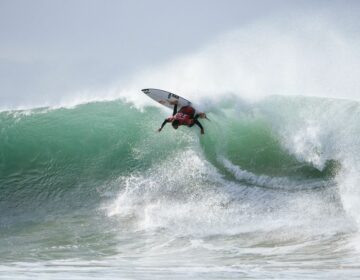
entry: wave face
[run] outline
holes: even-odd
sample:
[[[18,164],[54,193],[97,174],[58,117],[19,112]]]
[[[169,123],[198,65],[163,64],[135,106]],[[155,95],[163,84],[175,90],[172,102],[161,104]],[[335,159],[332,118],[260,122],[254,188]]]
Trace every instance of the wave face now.
[[[153,109],[149,109],[142,113],[121,102],[84,104],[72,109],[38,109],[26,111],[5,112],[1,114],[1,180],[0,185],[6,207],[11,208],[21,208],[23,202],[31,207],[47,203],[49,198],[54,198],[63,204],[62,198],[71,192],[77,195],[71,198],[74,203],[87,204],[82,198],[91,199],[91,195],[98,185],[122,175],[129,174],[135,170],[140,171],[148,168],[156,158],[162,158],[161,150],[159,146],[154,152],[150,135],[154,131],[149,129],[149,123],[154,122],[158,112]],[[162,143],[165,151],[170,143]]]
[[[347,243],[343,244],[342,236],[357,233],[360,211],[357,202],[360,197],[359,185],[360,139],[360,103],[352,101],[307,97],[287,97],[273,96],[250,104],[232,95],[221,102],[207,107],[210,121],[202,121],[206,130],[205,136],[200,136],[197,128],[182,128],[175,131],[169,125],[160,133],[156,132],[166,114],[155,107],[146,107],[140,110],[121,100],[86,104],[67,109],[36,109],[28,111],[9,111],[0,113],[0,226],[2,230],[0,245],[1,258],[5,261],[15,262],[41,259],[44,271],[50,261],[76,259],[80,262],[95,258],[100,269],[107,262],[119,265],[120,259],[134,256],[134,250],[143,257],[133,261],[133,266],[141,266],[144,272],[149,265],[159,272],[166,267],[181,276],[189,265],[189,256],[199,255],[198,266],[194,273],[206,277],[205,268],[212,264],[220,269],[213,274],[233,276],[244,268],[226,266],[234,256],[245,265],[252,266],[265,265],[266,258],[276,246],[281,253],[273,258],[274,265],[286,260],[293,264],[294,269],[290,275],[296,276],[296,252],[301,256],[315,260],[328,255],[328,261],[316,267],[320,270],[333,261],[348,263],[349,250],[353,250],[351,258],[360,254]],[[131,269],[124,262],[123,277],[129,277]],[[215,253],[218,259],[215,264],[211,262]],[[332,255],[336,249],[339,255]],[[323,249],[323,255],[317,253]],[[177,260],[177,267],[172,261]]]

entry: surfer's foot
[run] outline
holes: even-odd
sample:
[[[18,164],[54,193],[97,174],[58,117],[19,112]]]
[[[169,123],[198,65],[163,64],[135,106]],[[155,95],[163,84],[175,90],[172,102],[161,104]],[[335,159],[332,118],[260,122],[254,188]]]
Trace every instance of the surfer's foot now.
[[[178,104],[178,100],[171,100],[168,102],[172,105],[174,105]]]
[[[207,118],[205,113],[199,113],[199,117],[202,119]]]

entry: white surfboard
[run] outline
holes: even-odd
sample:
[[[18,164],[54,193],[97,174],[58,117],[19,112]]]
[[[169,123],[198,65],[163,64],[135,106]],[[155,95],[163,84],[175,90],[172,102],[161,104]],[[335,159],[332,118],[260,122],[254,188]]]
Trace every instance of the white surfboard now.
[[[148,88],[150,89],[142,89],[142,93],[143,92],[148,96],[159,103],[171,109],[175,108],[174,107],[174,104],[178,103],[178,109],[180,109],[183,107],[192,105],[192,103],[186,99],[182,97],[167,91],[156,89]],[[206,113],[202,112],[197,112],[196,108],[194,108],[196,113],[198,114],[201,119],[206,119],[210,121],[207,117]]]
[[[179,110],[182,107],[191,105],[191,102],[186,99],[182,97],[167,91],[156,89],[148,88],[150,89],[142,89],[142,93],[143,92],[148,96],[159,103],[171,109],[173,109],[175,103],[177,102]]]

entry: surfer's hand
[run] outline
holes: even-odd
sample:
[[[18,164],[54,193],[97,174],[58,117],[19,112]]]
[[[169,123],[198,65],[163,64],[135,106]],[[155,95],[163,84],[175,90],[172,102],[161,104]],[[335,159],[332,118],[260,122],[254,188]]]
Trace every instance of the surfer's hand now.
[[[201,133],[202,135],[205,134],[204,131],[204,129],[201,129]]]
[[[158,132],[161,132],[162,128],[160,128],[159,127]]]

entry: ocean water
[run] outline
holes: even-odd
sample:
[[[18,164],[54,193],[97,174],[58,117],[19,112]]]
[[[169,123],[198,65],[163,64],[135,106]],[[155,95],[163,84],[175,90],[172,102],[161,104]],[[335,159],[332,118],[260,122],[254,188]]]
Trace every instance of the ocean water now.
[[[201,120],[207,133],[202,137],[197,127],[174,130],[168,124],[161,133],[156,132],[167,113],[157,107],[147,106],[140,108],[122,99],[83,104],[69,108],[46,108],[4,111],[0,113],[0,279],[357,279],[360,274],[360,203],[360,105],[358,101],[341,99],[294,96],[270,96],[251,103],[235,96],[229,96],[218,103],[206,107],[210,121]]]

